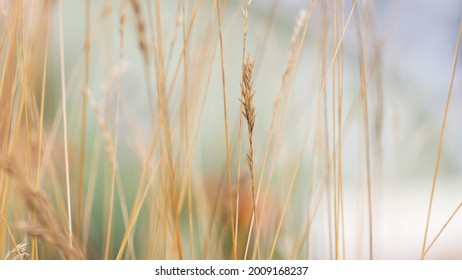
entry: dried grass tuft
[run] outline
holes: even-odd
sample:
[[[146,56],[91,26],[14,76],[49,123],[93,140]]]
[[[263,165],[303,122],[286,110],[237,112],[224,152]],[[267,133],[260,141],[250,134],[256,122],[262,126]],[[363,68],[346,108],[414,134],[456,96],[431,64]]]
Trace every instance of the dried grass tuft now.
[[[59,221],[54,214],[53,207],[42,191],[36,190],[34,187],[19,170],[20,170],[15,163],[0,163],[0,168],[12,178],[18,181],[14,189],[27,208],[30,214],[34,213],[36,218],[34,223],[23,223],[19,228],[32,238],[37,238],[41,240],[51,247],[57,248],[65,259],[83,259],[83,256],[81,252],[74,244],[70,244],[68,238],[68,232],[66,232],[66,226],[64,226],[57,221]]]
[[[28,246],[28,244],[26,243],[21,243],[17,245],[16,244],[15,248],[11,249],[7,254],[5,258],[5,260],[28,260],[30,256],[27,250]]]

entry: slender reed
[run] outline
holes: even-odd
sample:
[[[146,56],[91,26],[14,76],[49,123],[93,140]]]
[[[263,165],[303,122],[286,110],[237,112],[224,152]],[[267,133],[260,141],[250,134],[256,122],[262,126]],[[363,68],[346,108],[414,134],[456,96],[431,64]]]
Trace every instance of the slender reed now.
[[[439,144],[438,149],[437,159],[434,173],[432,186],[429,203],[426,223],[423,243],[422,246],[421,259],[425,258],[426,252],[426,245],[429,226],[435,189],[439,168],[440,163],[443,144],[444,136],[449,108],[450,103],[451,99],[457,64],[459,53],[462,34],[462,20],[460,23],[456,49],[454,59],[451,79],[447,99],[441,131]]]

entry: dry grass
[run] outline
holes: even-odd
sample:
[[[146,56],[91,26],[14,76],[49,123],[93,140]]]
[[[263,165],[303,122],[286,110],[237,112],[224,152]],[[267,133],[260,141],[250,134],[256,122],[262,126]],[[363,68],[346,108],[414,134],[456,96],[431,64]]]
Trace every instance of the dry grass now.
[[[10,250],[7,254],[5,258],[7,260],[28,260],[29,256],[28,252],[27,254],[27,249],[28,245],[29,244],[21,243],[14,248]]]
[[[142,1],[138,0],[66,2],[68,1],[2,1],[0,13],[0,72],[0,255],[6,259],[293,259],[301,258],[372,259],[382,257],[382,231],[386,176],[391,171],[389,160],[402,160],[387,147],[398,142],[395,130],[394,96],[387,92],[386,81],[395,77],[386,72],[385,43],[397,9],[386,15],[386,29],[380,30],[377,3],[363,0],[305,1],[297,18],[281,17],[285,1],[273,0],[268,11],[249,0]],[[424,235],[420,258],[429,257],[449,224],[453,224],[461,204],[438,220],[443,226],[436,231],[432,227],[437,176],[446,163],[443,151],[446,127],[451,121],[449,108],[453,87],[457,87],[457,65],[461,36],[459,32],[448,96],[438,145],[428,144],[431,148],[438,147],[436,158],[427,161],[436,166],[428,205],[425,226],[418,233]]]
[[[251,187],[253,209],[252,224],[256,224],[256,247],[259,260],[261,258],[259,244],[258,240],[259,236],[258,228],[257,209],[257,204],[255,186],[254,161],[255,154],[254,149],[254,143],[253,138],[256,115],[254,103],[254,95],[252,83],[253,83],[254,62],[247,56],[242,71],[241,96],[241,101],[243,109],[242,113],[247,123],[248,131],[248,138],[249,146],[247,154],[247,158],[250,176],[250,189]],[[249,236],[246,247],[245,258],[246,260],[251,232],[249,232]]]
[[[27,182],[23,174],[20,173],[18,167],[10,163],[9,165],[4,164],[0,165],[1,170],[6,173],[13,179],[17,180],[17,184],[13,185],[18,196],[23,202],[27,208],[30,214],[35,213],[35,222],[32,224],[24,224],[20,226],[21,230],[31,237],[38,238],[50,246],[58,249],[64,258],[69,259],[80,259],[84,257],[79,250],[71,242],[70,244],[67,236],[71,236],[55,215],[53,209],[45,195],[39,191],[35,191],[31,183]],[[18,255],[24,255],[27,253],[23,252]]]

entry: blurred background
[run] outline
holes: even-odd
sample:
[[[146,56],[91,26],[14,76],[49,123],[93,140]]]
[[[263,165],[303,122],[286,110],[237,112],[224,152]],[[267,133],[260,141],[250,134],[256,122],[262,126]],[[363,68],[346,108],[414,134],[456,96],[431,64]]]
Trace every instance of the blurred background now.
[[[232,258],[234,239],[238,258],[243,258],[250,243],[248,258],[256,258],[258,242],[262,258],[301,259],[416,259],[421,258],[433,181],[437,177],[426,243],[427,247],[462,201],[462,132],[460,128],[462,97],[461,59],[458,63],[447,116],[437,176],[435,171],[462,14],[462,2],[456,0],[354,1],[253,0],[249,5],[246,53],[255,61],[253,81],[256,121],[253,134],[254,148],[255,187],[262,190],[258,197],[259,229],[250,228],[253,206],[250,175],[247,163],[248,133],[240,108],[245,12],[245,1],[220,1],[222,42],[216,1],[101,1],[51,1],[46,9],[32,1],[22,1],[24,30],[23,45],[48,49],[44,122],[44,153],[51,153],[39,164],[40,184],[64,224],[68,223],[66,201],[62,108],[63,72],[67,97],[67,134],[70,169],[71,206],[76,242],[86,258],[164,258]],[[462,259],[462,216],[457,213],[424,257],[439,259]],[[12,1],[0,1],[2,43],[11,33]],[[50,8],[49,46],[44,48],[44,33],[32,33],[40,11]],[[36,86],[27,89],[39,106],[40,86],[43,73],[38,63]],[[85,150],[81,147],[83,102],[87,102],[85,136]],[[29,219],[26,213],[6,215],[11,222]],[[225,125],[223,94],[223,77],[225,81],[228,131]],[[162,86],[168,95],[165,116],[162,111]],[[60,257],[45,247],[43,258]],[[7,72],[6,51],[2,49],[2,68]],[[79,202],[78,184],[84,185],[83,202]],[[18,227],[16,234],[31,243]],[[134,229],[126,225],[136,215]],[[128,249],[121,249],[127,237]],[[177,253],[180,242],[183,254]],[[229,160],[226,137],[229,141]]]

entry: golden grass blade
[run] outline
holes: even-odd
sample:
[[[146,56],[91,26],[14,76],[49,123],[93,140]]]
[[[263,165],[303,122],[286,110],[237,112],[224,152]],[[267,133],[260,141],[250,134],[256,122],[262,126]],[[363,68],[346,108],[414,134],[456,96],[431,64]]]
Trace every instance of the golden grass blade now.
[[[433,202],[436,184],[442,152],[444,136],[447,120],[452,93],[455,76],[460,47],[462,32],[462,20],[460,23],[456,49],[454,59],[451,79],[447,99],[442,126],[441,130],[436,163],[433,179],[430,197],[427,215],[427,217],[422,248],[421,259],[425,258],[426,250],[426,244],[430,221]]]
[[[70,185],[69,162],[68,148],[67,123],[67,106],[65,73],[64,50],[63,20],[62,0],[59,0],[59,17],[60,21],[59,23],[60,41],[59,39],[60,47],[60,55],[61,77],[61,83],[62,103],[63,115],[64,137],[64,142],[65,164],[66,181],[67,199],[68,214],[69,238],[69,244],[72,248],[73,233],[72,235],[72,221],[71,208]]]
[[[221,69],[222,80],[223,98],[223,107],[225,126],[225,142],[226,146],[227,168],[227,174],[229,189],[230,194],[232,194],[232,189],[231,166],[231,159],[229,145],[229,132],[228,123],[227,100],[226,84],[225,71],[225,66],[223,46],[222,25],[222,16],[220,6],[220,0],[217,0],[216,2],[218,21],[218,27],[220,47]],[[232,250],[233,254],[231,258],[236,259],[236,246],[234,226],[234,209],[232,209],[231,214],[231,221],[232,243]],[[232,195],[229,196],[232,197]]]

